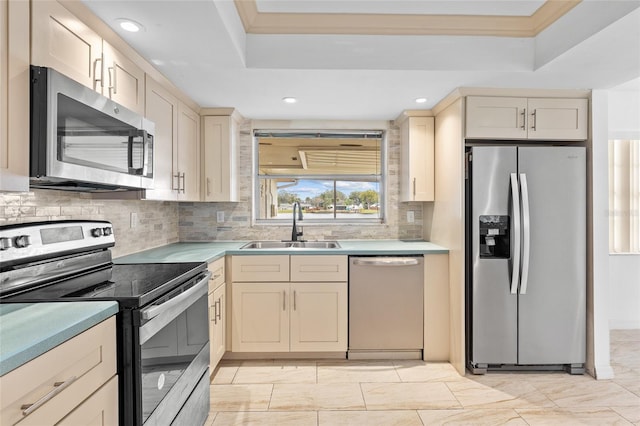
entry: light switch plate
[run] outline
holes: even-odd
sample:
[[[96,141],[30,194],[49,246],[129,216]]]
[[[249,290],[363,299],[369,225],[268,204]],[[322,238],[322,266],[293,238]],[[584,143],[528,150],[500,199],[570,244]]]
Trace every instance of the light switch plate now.
[[[413,223],[415,218],[414,217],[414,211],[407,211],[407,222],[409,223]]]
[[[223,223],[225,218],[225,216],[224,211],[218,211],[217,214],[217,222],[219,223]]]
[[[131,212],[130,217],[130,228],[135,228],[138,226],[139,222],[138,213],[136,212]]]

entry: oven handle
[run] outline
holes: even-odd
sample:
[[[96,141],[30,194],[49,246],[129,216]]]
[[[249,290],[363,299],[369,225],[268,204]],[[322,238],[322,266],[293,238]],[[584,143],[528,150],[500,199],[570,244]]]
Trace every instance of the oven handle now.
[[[140,344],[144,343],[166,325],[187,309],[190,305],[194,303],[201,297],[207,295],[208,289],[208,282],[211,276],[210,272],[206,271],[204,277],[193,286],[184,292],[159,305],[146,308],[141,311],[141,318],[144,320],[151,320],[139,328],[140,334]]]

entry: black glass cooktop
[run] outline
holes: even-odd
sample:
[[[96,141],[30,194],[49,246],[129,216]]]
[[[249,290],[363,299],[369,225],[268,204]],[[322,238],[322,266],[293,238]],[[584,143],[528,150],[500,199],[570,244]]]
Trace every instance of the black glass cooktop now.
[[[160,263],[138,264],[113,264],[108,267],[71,277],[57,283],[53,283],[12,296],[3,299],[4,302],[43,301],[88,300],[109,300],[118,301],[121,308],[134,308],[143,306],[154,300],[178,286],[197,277],[206,270],[206,263]]]

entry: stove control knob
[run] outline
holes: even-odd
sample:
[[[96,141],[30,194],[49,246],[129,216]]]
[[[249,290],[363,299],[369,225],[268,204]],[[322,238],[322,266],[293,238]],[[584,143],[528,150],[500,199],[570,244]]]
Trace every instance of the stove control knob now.
[[[105,236],[109,236],[113,234],[113,231],[111,227],[105,227],[101,230],[103,230],[103,235]]]
[[[14,242],[14,246],[17,248],[25,248],[30,245],[31,245],[30,236],[28,235],[23,235],[15,237]]]
[[[13,245],[12,240],[9,238],[4,237],[0,238],[0,250],[6,250],[12,247]]]
[[[103,234],[103,229],[101,228],[95,228],[91,229],[91,235],[94,237],[101,237]]]

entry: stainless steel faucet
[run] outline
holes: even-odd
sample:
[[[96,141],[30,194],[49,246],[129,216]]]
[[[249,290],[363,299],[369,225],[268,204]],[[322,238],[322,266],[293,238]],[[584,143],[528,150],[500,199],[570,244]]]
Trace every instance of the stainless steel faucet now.
[[[303,231],[298,231],[296,223],[296,208],[297,206],[298,214],[298,220],[302,221],[303,220],[303,216],[302,209],[297,201],[293,203],[293,218],[292,235],[291,240],[294,241],[298,241],[298,237],[302,237],[303,235]]]

